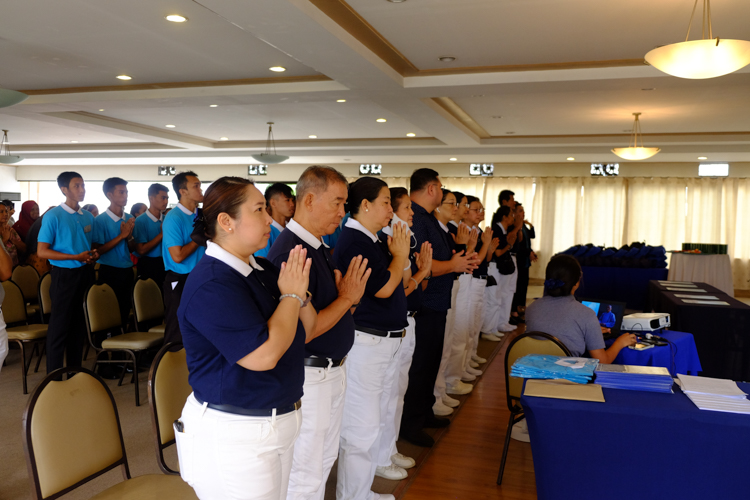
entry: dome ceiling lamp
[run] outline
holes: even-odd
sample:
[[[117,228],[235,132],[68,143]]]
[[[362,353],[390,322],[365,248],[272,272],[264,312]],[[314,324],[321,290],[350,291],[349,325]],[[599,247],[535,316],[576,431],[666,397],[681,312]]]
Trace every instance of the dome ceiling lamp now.
[[[261,163],[266,164],[276,164],[281,163],[289,159],[289,156],[279,155],[277,154],[272,129],[274,122],[266,122],[269,126],[265,152],[257,155],[252,155],[252,158]]]
[[[641,146],[638,146],[638,138],[641,134],[639,117],[641,113],[637,112],[632,114],[634,115],[633,135],[630,147],[622,148],[613,148],[611,152],[623,159],[636,161],[650,158],[660,152],[660,148],[652,147],[649,148],[643,147],[642,136],[640,142]]]
[[[3,130],[3,135],[2,142],[0,145],[0,164],[14,164],[20,162],[24,158],[17,155],[12,155],[10,149],[7,133],[8,133],[8,130]]]
[[[691,26],[698,1],[696,0],[691,16],[685,41],[659,47],[648,52],[645,56],[645,60],[651,65],[663,72],[673,76],[689,79],[704,79],[722,76],[737,71],[750,63],[750,41],[714,38],[712,32],[710,0],[703,0],[702,40],[688,41]]]
[[[0,88],[0,108],[12,106],[20,103],[24,101],[28,98],[28,95],[17,91],[6,89]]]

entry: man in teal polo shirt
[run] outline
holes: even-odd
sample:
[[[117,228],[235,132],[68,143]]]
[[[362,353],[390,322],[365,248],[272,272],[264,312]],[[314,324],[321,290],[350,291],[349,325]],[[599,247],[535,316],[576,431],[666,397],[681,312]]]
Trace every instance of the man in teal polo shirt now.
[[[128,198],[127,181],[118,177],[113,177],[105,180],[103,184],[103,190],[110,203],[109,207],[105,211],[95,218],[94,227],[93,245],[97,250],[100,256],[99,260],[100,266],[98,276],[98,284],[108,284],[116,295],[120,311],[121,323],[125,329],[129,315],[133,280],[133,263],[130,256],[130,251],[135,247],[131,236],[136,219],[129,213],[125,212]]]
[[[74,367],[81,366],[83,346],[86,338],[85,321],[82,305],[85,293],[93,280],[93,263],[98,257],[97,251],[91,249],[93,232],[94,218],[90,213],[81,209],[79,203],[83,201],[85,196],[85,184],[80,174],[73,172],[62,172],[57,179],[58,185],[66,198],[65,202],[45,213],[38,237],[37,253],[40,258],[49,259],[52,268],[51,275],[50,297],[53,305],[46,340],[47,362],[47,374],[63,366]]]
[[[160,287],[164,283],[165,269],[162,254],[162,226],[164,217],[163,212],[167,209],[169,188],[161,184],[155,183],[148,188],[149,207],[146,212],[136,218],[133,236],[136,244],[135,250],[139,256],[138,265],[138,279],[153,279]]]
[[[179,197],[179,204],[165,216],[162,229],[162,252],[166,273],[163,287],[165,306],[165,343],[182,341],[177,315],[183,288],[188,275],[205,253],[205,248],[192,241],[193,222],[197,214],[197,205],[203,201],[203,193],[201,187],[201,182],[194,172],[189,171],[177,174],[172,181],[173,188]]]

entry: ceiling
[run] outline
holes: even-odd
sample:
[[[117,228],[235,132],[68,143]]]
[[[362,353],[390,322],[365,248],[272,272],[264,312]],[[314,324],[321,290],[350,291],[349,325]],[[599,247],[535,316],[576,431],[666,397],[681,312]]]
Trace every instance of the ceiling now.
[[[750,161],[750,67],[722,78],[694,81],[670,77],[643,63],[643,55],[652,48],[684,39],[693,1],[687,0],[608,2],[585,0],[410,0],[398,4],[383,0],[169,0],[5,0],[0,8],[0,87],[23,91],[31,96],[25,103],[0,110],[0,128],[8,129],[13,151],[26,157],[19,167],[35,165],[211,164],[252,163],[251,155],[263,151],[268,125],[272,120],[279,152],[293,157],[286,163],[378,162],[383,163],[446,163],[451,156],[460,162],[559,163],[572,156],[581,162],[620,161],[609,149],[628,144],[633,112],[640,112],[646,145],[662,147],[654,162],[696,162],[699,155],[722,161]],[[746,0],[714,0],[712,7],[714,36],[750,40],[750,3]],[[181,25],[164,20],[167,14],[180,14],[190,19]],[[697,11],[690,38],[700,37],[700,15]],[[270,71],[270,66],[285,66],[283,74]],[[456,57],[451,63],[438,61],[443,56]],[[130,74],[130,82],[114,78]]]

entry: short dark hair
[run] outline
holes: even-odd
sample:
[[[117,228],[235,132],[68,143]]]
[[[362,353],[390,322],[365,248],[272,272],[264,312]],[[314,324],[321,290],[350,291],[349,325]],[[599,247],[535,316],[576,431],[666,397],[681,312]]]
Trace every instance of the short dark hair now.
[[[212,183],[206,191],[203,203],[203,215],[205,223],[205,231],[207,236],[213,239],[216,235],[216,227],[218,215],[222,213],[226,213],[233,219],[239,218],[240,207],[246,200],[247,196],[246,191],[247,186],[255,184],[252,180],[240,177],[230,176],[226,176],[218,179]]]
[[[142,208],[147,208],[147,206],[143,203],[138,202],[140,203],[135,203],[131,208],[131,212],[130,210],[131,215],[135,216]]]
[[[461,201],[464,197],[468,197],[466,195],[462,193],[457,191],[453,191],[454,196],[455,195],[457,203],[460,203]]]
[[[148,192],[148,196],[154,196],[158,194],[159,192],[164,191],[168,193],[169,189],[165,186],[161,184],[157,183],[156,183],[149,185]]]
[[[57,179],[58,187],[61,188],[69,188],[70,181],[75,178],[79,178],[83,179],[81,175],[76,172],[72,171],[66,171],[58,175]]]
[[[502,191],[501,191],[498,197],[498,202],[501,206],[503,202],[504,201],[509,201],[511,197],[515,195],[516,194],[512,191],[508,190],[504,190]]]
[[[401,201],[405,196],[408,197],[408,192],[406,188],[400,187],[392,187],[394,188],[389,188],[390,192],[391,200],[391,205],[394,212],[398,210],[401,204]]]
[[[119,185],[127,185],[128,183],[127,181],[121,178],[117,177],[112,177],[105,180],[102,188],[105,195],[109,193],[114,191],[115,187]]]
[[[280,195],[284,195],[288,198],[293,198],[294,194],[292,190],[288,185],[283,183],[278,182],[272,184],[266,188],[264,196],[268,205],[270,201],[273,197]]]
[[[6,199],[7,200],[2,200],[2,202],[1,203],[9,209],[14,209],[15,206],[13,201]]]
[[[441,203],[445,201],[448,195],[453,194],[454,194],[455,197],[455,193],[448,189],[443,188],[442,190],[442,194]]]
[[[301,199],[309,192],[325,192],[331,184],[341,183],[348,188],[348,183],[344,175],[335,169],[329,166],[314,165],[309,167],[303,172],[298,181],[295,189],[297,196]]]
[[[427,168],[421,168],[414,171],[410,179],[410,192],[414,192],[424,190],[430,183],[439,181],[439,173],[433,169]]]
[[[512,214],[512,209],[508,206],[501,206],[496,213],[497,215],[497,221],[499,222],[503,219],[501,218],[508,216]]]
[[[190,176],[198,177],[196,173],[192,171],[185,171],[177,174],[172,180],[172,184],[173,188],[179,199],[180,197],[180,189],[184,189],[187,188],[187,177]]]
[[[557,255],[552,257],[546,268],[545,277],[545,290],[544,294],[553,297],[561,297],[570,295],[573,287],[580,281],[582,274],[582,270],[578,261],[574,257],[567,255]]]
[[[348,210],[352,216],[358,215],[362,201],[366,199],[370,202],[374,202],[378,197],[383,187],[388,187],[384,181],[375,177],[361,177],[349,185],[348,198]]]
[[[469,204],[469,205],[474,202],[481,202],[481,201],[478,197],[470,195],[467,195],[467,204]]]

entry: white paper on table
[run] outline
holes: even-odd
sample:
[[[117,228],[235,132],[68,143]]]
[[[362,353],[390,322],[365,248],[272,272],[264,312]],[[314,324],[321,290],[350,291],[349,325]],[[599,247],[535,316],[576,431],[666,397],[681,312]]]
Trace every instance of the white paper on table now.
[[[685,289],[692,288],[698,288],[698,285],[690,284],[665,284],[665,286],[669,287],[682,288],[687,288]]]
[[[691,288],[681,288],[667,287],[668,291],[687,292],[707,293],[705,289]]]
[[[730,305],[729,303],[724,301],[702,300],[698,300],[680,299],[685,303],[695,304],[712,305]]]
[[[677,293],[673,296],[680,298],[685,298],[694,299],[698,298],[701,300],[720,300],[719,298],[715,296],[705,295],[700,295],[700,296],[684,294],[677,294]]]
[[[685,285],[698,286],[694,284],[696,283],[691,282],[681,281],[661,281],[660,279],[659,283],[663,285],[669,286],[676,285]]]
[[[681,383],[682,388],[684,392],[689,392],[701,394],[740,397],[744,398],[748,395],[738,387],[736,382],[728,379],[723,379],[707,377],[692,376],[678,373],[677,376]]]

